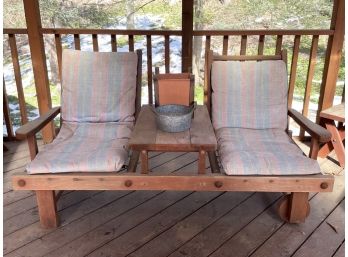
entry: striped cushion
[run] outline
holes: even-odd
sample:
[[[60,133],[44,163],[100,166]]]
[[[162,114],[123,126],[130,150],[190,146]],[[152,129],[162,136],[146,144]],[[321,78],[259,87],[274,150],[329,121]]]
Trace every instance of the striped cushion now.
[[[217,61],[213,62],[211,74],[212,92],[212,115],[214,128],[217,129],[224,127],[232,127],[261,129],[276,128],[285,130],[287,126],[287,95],[288,91],[286,66],[284,62],[280,60],[278,61],[246,61],[242,62],[236,61]]]
[[[136,53],[90,52],[86,52],[65,49],[63,52],[62,69],[62,116],[63,120],[71,122],[115,122],[134,121],[136,88],[137,62],[137,57]]]
[[[81,171],[90,172],[117,171],[120,170],[127,160],[128,154],[126,147],[128,141],[133,127],[133,122],[129,122],[115,123],[111,122],[107,123],[76,123],[64,122],[57,137],[52,143],[45,146],[43,150],[39,152],[35,159],[28,165],[27,172],[31,174],[42,173],[77,172]]]
[[[299,148],[288,136],[283,130],[277,129],[269,129],[261,130],[234,128],[220,128],[216,132],[218,143],[218,148],[221,164],[224,171],[227,175],[304,175],[321,173],[317,161],[306,157]]]

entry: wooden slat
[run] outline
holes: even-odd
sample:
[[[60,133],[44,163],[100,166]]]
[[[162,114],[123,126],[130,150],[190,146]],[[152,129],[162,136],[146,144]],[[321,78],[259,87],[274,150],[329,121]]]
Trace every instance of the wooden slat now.
[[[6,128],[8,137],[11,141],[14,137],[13,128],[12,122],[10,116],[10,112],[8,100],[6,90],[5,81],[3,77],[3,111]]]
[[[134,36],[133,35],[129,35],[128,37],[129,51],[130,52],[134,52]]]
[[[224,174],[219,175],[215,173],[207,174],[203,176],[193,175],[152,175],[151,173],[144,175],[140,175],[133,173],[122,174],[106,173],[99,173],[83,174],[79,173],[59,174],[38,174],[34,176],[23,173],[12,176],[13,190],[158,190],[219,191],[244,191],[277,192],[331,192],[333,188],[333,184],[334,180],[333,176],[327,175],[299,176],[234,176],[227,176]],[[326,183],[327,187],[324,189],[321,187],[322,183]],[[217,187],[215,182],[221,182],[221,186]],[[131,181],[131,186],[127,186],[127,181]]]
[[[21,74],[20,66],[18,56],[18,52],[15,35],[13,34],[9,34],[9,43],[11,51],[11,56],[13,64],[15,78],[18,97],[18,100],[20,109],[21,123],[22,125],[28,122],[27,112],[26,107],[25,99],[23,89]]]
[[[98,50],[99,47],[98,46],[98,35],[96,34],[92,34],[93,47],[93,51],[95,52],[98,52],[99,48]]]
[[[206,53],[210,50],[211,44],[211,37],[210,36],[206,36],[205,47],[205,53]]]
[[[149,104],[152,104],[153,102],[153,89],[152,85],[153,81],[152,76],[152,49],[151,36],[149,35],[146,36],[147,52],[147,66],[148,84],[148,98]]]
[[[276,41],[276,48],[275,53],[276,55],[281,53],[282,47],[283,36],[282,35],[278,35]]]
[[[117,38],[115,34],[112,34],[111,37],[111,42],[112,52],[117,52]]]
[[[166,35],[165,38],[165,71],[166,73],[170,73],[170,40],[169,35]]]
[[[297,66],[299,51],[300,42],[301,36],[297,35],[296,35],[294,39],[293,53],[292,56],[291,68],[289,82],[288,101],[288,107],[291,108],[292,104],[294,91],[296,79],[297,70]]]
[[[60,34],[55,34],[55,38],[56,50],[58,64],[59,70],[59,77],[61,81],[62,72],[61,74],[62,70],[62,49],[61,38]]]
[[[261,35],[259,36],[258,51],[258,55],[263,55],[264,46],[265,40],[265,35]]]
[[[228,35],[224,35],[223,38],[223,49],[222,53],[223,55],[227,55],[228,51]]]
[[[304,99],[303,106],[302,114],[306,117],[308,116],[308,112],[310,99],[310,95],[312,86],[312,81],[314,76],[316,61],[318,46],[318,44],[319,36],[313,36],[312,41],[309,59],[309,63],[308,67],[306,83]],[[302,128],[300,131],[300,139],[303,139],[305,131]]]
[[[81,49],[80,42],[80,35],[78,34],[74,34],[74,44],[75,50],[79,50]]]
[[[241,40],[241,42],[240,55],[244,55],[246,54],[247,40],[247,35],[242,35]]]

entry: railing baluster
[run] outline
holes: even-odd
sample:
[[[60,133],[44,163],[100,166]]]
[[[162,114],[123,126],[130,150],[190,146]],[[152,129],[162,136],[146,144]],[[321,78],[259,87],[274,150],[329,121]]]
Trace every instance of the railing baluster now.
[[[75,50],[80,50],[81,49],[80,42],[80,38],[79,34],[74,34],[74,42]]]
[[[228,35],[224,35],[226,36],[223,36],[223,50],[222,54],[225,55],[227,55],[228,51]]]
[[[247,39],[247,35],[242,35],[241,40],[241,41],[240,55],[245,55],[246,53]]]
[[[111,37],[111,42],[112,52],[117,52],[117,39],[115,34],[112,34]]]
[[[61,75],[62,69],[62,50],[61,39],[61,35],[59,34],[55,34],[55,38],[56,50],[58,65],[59,69],[59,77],[61,81],[61,79],[62,73]]]
[[[17,91],[18,95],[18,100],[20,109],[21,123],[22,124],[24,124],[28,122],[26,106],[24,94],[23,89],[21,74],[19,61],[18,56],[18,52],[15,35],[13,34],[9,34],[9,43],[11,52],[11,56],[13,64],[15,78]]]
[[[10,140],[14,139],[14,135],[12,123],[10,116],[10,112],[7,95],[5,83],[4,76],[3,78],[3,111],[6,128],[8,137],[9,141]]]
[[[291,108],[292,104],[294,91],[296,79],[297,70],[297,66],[299,51],[300,41],[301,37],[300,35],[296,35],[294,39],[294,43],[293,50],[291,68],[289,82],[288,101],[288,107]]]
[[[129,42],[129,52],[134,52],[134,35],[130,35],[128,36]]]
[[[149,104],[153,104],[153,99],[152,82],[152,50],[151,35],[147,35],[146,37],[147,47],[147,58],[148,82],[148,92]]]
[[[346,102],[345,101],[345,84],[343,85],[343,89],[341,102],[342,103]]]
[[[98,44],[98,35],[96,34],[92,34],[93,47],[93,51],[96,52],[98,52],[99,49]]]
[[[281,54],[282,46],[283,35],[278,35],[276,41],[276,47],[275,54],[277,55]]]
[[[258,55],[263,55],[264,46],[265,40],[265,35],[261,35],[259,36],[258,51]]]
[[[312,41],[310,53],[308,69],[307,76],[305,92],[303,107],[302,114],[305,116],[309,115],[308,114],[308,110],[310,98],[311,88],[315,69],[316,59],[318,47],[318,41],[319,37],[320,36],[316,35],[312,37]],[[300,139],[303,140],[305,131],[302,128],[300,131]]]
[[[206,54],[210,49],[211,45],[211,37],[210,36],[206,36],[205,46],[205,50]]]
[[[169,35],[166,35],[165,38],[165,69],[166,73],[170,73],[170,46]]]

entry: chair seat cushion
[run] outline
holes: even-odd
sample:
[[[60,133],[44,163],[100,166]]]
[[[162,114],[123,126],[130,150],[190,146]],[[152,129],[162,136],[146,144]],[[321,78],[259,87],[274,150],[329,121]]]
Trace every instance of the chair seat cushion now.
[[[31,174],[42,173],[80,172],[99,172],[116,171],[120,170],[127,160],[128,156],[127,144],[133,127],[133,122],[127,122],[119,123],[114,122],[102,123],[79,123],[63,122],[61,129],[55,140],[50,144],[46,145],[38,154],[34,160],[27,166],[27,172]]]
[[[278,129],[265,129],[261,130],[237,128],[221,128],[216,131],[219,155],[222,167],[224,171],[227,175],[305,175],[321,173],[320,168],[316,160],[311,159],[305,156],[300,149],[291,139],[284,130]]]

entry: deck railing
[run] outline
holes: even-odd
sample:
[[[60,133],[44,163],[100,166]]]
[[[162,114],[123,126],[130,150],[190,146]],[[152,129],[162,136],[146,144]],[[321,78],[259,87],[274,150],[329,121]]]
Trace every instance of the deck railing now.
[[[326,30],[231,30],[227,31],[223,30],[197,30],[192,32],[194,37],[203,37],[205,41],[202,52],[212,48],[212,39],[222,39],[222,45],[220,45],[219,53],[224,55],[229,54],[229,48],[230,38],[239,37],[240,55],[247,55],[248,45],[248,39],[258,37],[257,43],[257,54],[264,54],[266,38],[270,37],[275,38],[273,47],[275,54],[279,54],[283,46],[284,35],[293,37],[293,43],[289,54],[292,56],[290,64],[289,75],[289,88],[290,96],[289,107],[292,103],[292,97],[294,93],[298,63],[300,48],[301,37],[308,36],[312,38],[311,43],[305,87],[302,113],[307,116],[309,107],[310,96],[317,56],[319,38],[323,36],[329,36],[334,34],[334,30]],[[128,37],[128,41],[129,51],[134,51],[135,40],[135,36],[141,36],[146,38],[146,45],[144,53],[147,58],[147,65],[146,70],[147,76],[148,94],[152,100],[152,74],[153,70],[152,51],[152,36],[163,36],[164,40],[164,60],[165,72],[170,73],[170,37],[175,36],[182,36],[182,31],[172,30],[125,30],[103,29],[66,29],[44,28],[41,31],[41,36],[50,35],[54,35],[60,78],[62,54],[62,35],[73,35],[75,49],[81,49],[80,35],[91,35],[92,39],[93,51],[99,51],[98,35],[110,35],[111,51],[117,52],[118,48],[117,36],[121,35]],[[16,35],[27,34],[27,29],[4,29],[4,34],[8,36],[8,42],[11,54],[20,110],[21,123],[24,124],[28,121],[22,80],[16,40]],[[9,111],[8,102],[4,100],[4,116],[9,138],[13,138],[13,132],[11,120],[9,116]],[[5,87],[4,88],[4,97],[7,98]],[[305,133],[301,131],[301,137]]]

